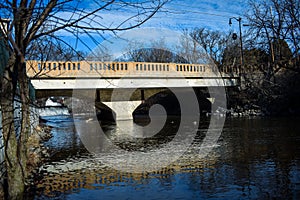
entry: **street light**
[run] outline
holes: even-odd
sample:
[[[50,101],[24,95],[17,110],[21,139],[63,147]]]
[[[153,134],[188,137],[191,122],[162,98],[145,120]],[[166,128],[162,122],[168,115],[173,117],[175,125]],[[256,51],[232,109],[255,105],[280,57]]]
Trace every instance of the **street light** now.
[[[241,59],[240,63],[241,61],[241,66],[243,66],[244,62],[243,47],[242,36],[241,23],[241,19],[242,21],[241,17],[237,18],[236,17],[233,17],[229,18],[229,24],[231,27],[232,23],[232,19],[236,19],[234,20],[238,21],[239,25],[240,43],[241,58],[240,56],[240,60]]]

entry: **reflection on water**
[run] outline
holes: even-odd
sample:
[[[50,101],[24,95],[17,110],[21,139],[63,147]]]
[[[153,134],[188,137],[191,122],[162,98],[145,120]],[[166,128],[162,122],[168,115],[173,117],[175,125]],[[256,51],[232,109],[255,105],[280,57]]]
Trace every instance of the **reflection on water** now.
[[[43,117],[43,120],[47,120],[47,125],[53,128],[51,132],[53,136],[50,140],[45,143],[45,146],[49,148],[50,153],[51,157],[51,161],[57,161],[62,160],[75,155],[79,155],[87,152],[80,140],[80,138],[76,132],[74,124],[74,120],[68,115],[64,115],[60,116]]]
[[[61,123],[50,122],[54,127],[52,131],[55,136],[46,143],[53,153],[52,160],[45,164],[41,170],[44,176],[37,183],[37,191],[35,199],[141,199],[202,199],[206,198],[217,199],[232,199],[266,199],[271,198],[300,199],[300,132],[299,119],[254,119],[227,119],[221,137],[211,153],[204,159],[196,155],[198,151],[195,151],[201,143],[207,128],[207,122],[203,122],[199,126],[197,135],[193,145],[179,160],[162,169],[151,172],[130,173],[113,169],[101,162],[101,158],[93,156],[87,152],[82,144],[72,121],[65,121]],[[166,132],[142,140],[136,136],[140,136],[139,129],[136,125],[127,124],[128,132],[135,135],[118,134],[118,126],[109,123],[101,125],[105,132],[114,143],[123,147],[129,151],[143,151],[141,143],[145,143],[145,148],[167,138],[167,142],[174,137],[172,130],[176,132],[177,120],[170,120],[166,122]],[[174,145],[174,151],[181,147]],[[108,159],[118,159],[116,156]]]

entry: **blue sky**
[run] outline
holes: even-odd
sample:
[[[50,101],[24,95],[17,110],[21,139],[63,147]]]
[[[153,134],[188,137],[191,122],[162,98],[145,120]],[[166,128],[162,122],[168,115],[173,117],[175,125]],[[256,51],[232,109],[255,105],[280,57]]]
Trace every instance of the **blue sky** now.
[[[165,6],[164,10],[169,11],[166,13],[161,13],[158,15],[153,18],[152,23],[158,19],[162,16],[161,24],[167,28],[175,29],[201,27],[205,27],[210,29],[219,30],[224,30],[229,29],[228,23],[229,17],[237,17],[243,15],[246,9],[246,6],[244,2],[240,0],[235,1],[223,0],[185,0],[174,0]]]
[[[234,20],[232,26],[229,26],[228,22],[230,17],[236,17],[243,16],[247,9],[246,4],[241,0],[232,1],[226,0],[172,0],[167,4],[163,7],[162,12],[158,13],[151,19],[140,28],[160,28],[173,30],[177,31],[181,31],[184,29],[188,29],[204,27],[211,30],[217,30],[225,32],[232,30],[238,32],[238,22]],[[105,13],[103,16],[103,20],[106,20],[111,23],[112,19],[113,20],[117,21],[122,19],[122,15],[115,15],[112,13]],[[82,40],[86,41],[90,49],[94,49],[97,45],[86,37],[82,36]],[[90,51],[83,45],[77,42],[77,49],[85,51]],[[102,41],[101,37],[96,37],[99,43]],[[104,33],[105,37],[110,37]],[[72,43],[72,40],[69,41]]]

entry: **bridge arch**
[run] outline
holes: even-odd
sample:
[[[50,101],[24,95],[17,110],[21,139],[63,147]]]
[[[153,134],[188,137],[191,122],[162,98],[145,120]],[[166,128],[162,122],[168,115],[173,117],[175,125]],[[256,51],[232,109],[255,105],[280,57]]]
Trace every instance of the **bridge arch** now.
[[[154,93],[150,96],[140,105],[137,108],[134,112],[134,116],[142,115],[144,114],[148,114],[149,110],[150,107],[156,104],[160,104],[165,108],[168,115],[180,115],[180,105],[176,97],[172,92],[171,90],[166,88],[166,89],[161,90]],[[199,105],[200,114],[204,114],[210,112],[211,112],[211,101],[208,100],[208,96],[205,93],[207,92],[207,88],[194,88],[195,93],[198,99]],[[176,89],[183,93],[188,92],[183,88]]]

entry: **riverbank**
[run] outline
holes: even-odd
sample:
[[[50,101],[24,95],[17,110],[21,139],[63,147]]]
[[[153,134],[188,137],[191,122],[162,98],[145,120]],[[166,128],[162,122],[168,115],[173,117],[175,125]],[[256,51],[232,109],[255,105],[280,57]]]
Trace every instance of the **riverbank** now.
[[[44,146],[44,142],[48,141],[52,136],[51,131],[51,127],[43,125],[39,125],[34,128],[33,128],[32,132],[27,141],[27,147],[31,147],[27,149],[27,160],[25,172],[28,176],[25,184],[28,189],[32,187],[35,183],[36,177],[39,176],[39,167],[43,165],[45,160],[49,158],[50,156],[48,152],[48,147]],[[7,187],[6,184],[6,179],[3,178],[3,176],[6,172],[4,171],[2,175],[1,185],[0,190],[0,199],[5,199],[6,194],[4,188]],[[5,168],[5,163],[3,162],[1,167]]]
[[[39,126],[35,127],[32,133],[28,139],[28,145],[29,149],[27,149],[27,153],[28,161],[26,167],[26,171],[29,173],[26,185],[28,186],[26,187],[31,187],[35,184],[34,182],[37,176],[39,176],[39,167],[43,165],[44,163],[50,156],[48,150],[50,149],[43,144],[54,136],[51,133],[51,127],[43,125],[37,125]]]
[[[227,98],[228,116],[238,117],[249,116],[267,116],[271,117],[296,116],[294,117],[300,116],[300,91],[294,91],[293,93],[277,95],[273,95],[265,96],[254,91],[254,89],[250,90],[238,88],[231,88],[227,90]]]

